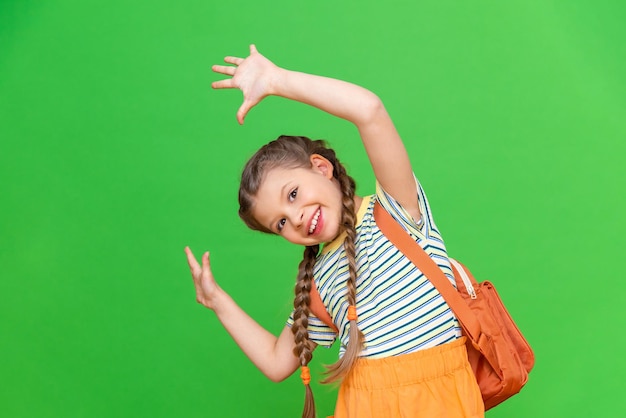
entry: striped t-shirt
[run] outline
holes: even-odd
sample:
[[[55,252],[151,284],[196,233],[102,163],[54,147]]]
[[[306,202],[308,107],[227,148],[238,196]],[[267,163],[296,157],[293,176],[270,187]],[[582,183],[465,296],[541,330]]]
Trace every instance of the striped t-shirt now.
[[[388,194],[378,184],[376,195],[365,197],[357,213],[356,229],[357,277],[357,302],[358,324],[365,337],[365,347],[361,354],[362,357],[379,358],[404,354],[439,345],[461,337],[461,331],[458,321],[443,298],[430,282],[382,233],[374,221],[373,210],[376,200],[402,225],[440,267],[454,285],[454,280],[444,243],[433,221],[427,199],[420,185],[416,180],[418,199],[422,218],[417,222]],[[343,234],[324,247],[317,259],[314,270],[314,280],[322,300],[338,329],[338,334],[312,314],[309,320],[309,338],[320,346],[330,346],[338,336],[341,342],[340,355],[344,352],[348,339],[346,285],[348,277],[348,264],[343,245]],[[288,322],[289,326],[293,324],[293,313]]]

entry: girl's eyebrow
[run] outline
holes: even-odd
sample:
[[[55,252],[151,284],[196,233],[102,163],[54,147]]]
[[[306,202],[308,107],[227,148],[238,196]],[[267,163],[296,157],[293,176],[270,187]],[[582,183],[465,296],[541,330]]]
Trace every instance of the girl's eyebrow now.
[[[276,221],[272,218],[267,226],[269,230],[275,233],[280,232],[275,228],[276,224]]]
[[[288,186],[289,185],[289,181],[288,181],[281,187],[279,196],[281,197],[280,200],[282,200],[282,196],[286,194],[285,190]],[[277,228],[276,230],[273,226],[275,226],[275,221],[273,218],[268,225],[267,224],[269,230],[275,232],[277,232]]]

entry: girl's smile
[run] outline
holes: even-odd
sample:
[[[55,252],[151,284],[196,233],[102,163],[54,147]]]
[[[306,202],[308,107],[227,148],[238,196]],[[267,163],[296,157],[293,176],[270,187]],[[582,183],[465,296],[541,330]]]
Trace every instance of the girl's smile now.
[[[315,213],[312,219],[311,220],[310,225],[308,229],[309,235],[311,235],[315,234],[323,228],[323,219],[321,216],[321,208],[315,212]]]

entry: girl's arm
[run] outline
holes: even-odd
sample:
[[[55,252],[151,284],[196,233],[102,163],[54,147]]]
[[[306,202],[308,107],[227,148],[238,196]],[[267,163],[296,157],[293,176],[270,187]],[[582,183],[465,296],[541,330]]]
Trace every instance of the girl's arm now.
[[[233,77],[213,83],[213,88],[240,88],[244,96],[244,101],[237,113],[237,120],[242,124],[248,111],[268,95],[275,95],[308,104],[353,123],[358,129],[378,182],[389,193],[416,219],[420,218],[415,182],[409,158],[398,132],[379,98],[368,90],[350,83],[334,79],[279,68],[262,56],[252,44],[248,58],[225,57],[225,62],[236,66],[213,65],[213,71]]]
[[[300,365],[298,360],[293,352],[295,345],[294,338],[290,328],[286,325],[279,337],[274,336],[258,324],[237,305],[230,296],[219,287],[214,279],[210,268],[209,253],[204,253],[202,257],[202,265],[201,267],[188,246],[185,250],[196,290],[197,301],[215,312],[221,323],[242,350],[259,369],[263,373],[271,380],[277,382],[283,380],[292,374]]]

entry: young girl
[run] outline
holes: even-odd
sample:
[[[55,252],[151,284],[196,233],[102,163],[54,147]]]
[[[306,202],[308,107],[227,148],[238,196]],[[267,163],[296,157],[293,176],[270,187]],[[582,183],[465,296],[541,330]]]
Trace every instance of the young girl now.
[[[291,242],[305,247],[295,289],[294,312],[279,337],[274,336],[249,317],[216,283],[211,272],[208,253],[203,253],[201,266],[187,246],[186,251],[194,282],[198,302],[213,310],[225,328],[255,365],[273,381],[283,380],[300,368],[306,391],[304,417],[315,417],[308,364],[317,345],[330,346],[337,337],[341,344],[339,361],[330,367],[327,381],[341,381],[334,418],[433,417],[483,417],[484,409],[479,389],[467,359],[464,342],[457,319],[441,296],[424,275],[391,244],[376,225],[373,216],[374,203],[378,201],[426,251],[454,284],[453,277],[443,241],[434,223],[426,197],[414,175],[404,145],[381,101],[370,91],[349,83],[279,68],[259,53],[252,44],[248,58],[225,57],[225,62],[232,66],[213,65],[213,71],[231,77],[212,84],[214,89],[237,88],[243,92],[244,100],[236,115],[241,125],[248,111],[268,95],[275,95],[308,104],[353,123],[357,128],[377,179],[376,195],[365,197],[355,195],[355,184],[331,149],[322,141],[283,136],[261,148],[244,167],[239,194],[240,216],[251,229],[279,235]],[[332,320],[328,325],[311,312],[312,290],[319,295]]]

